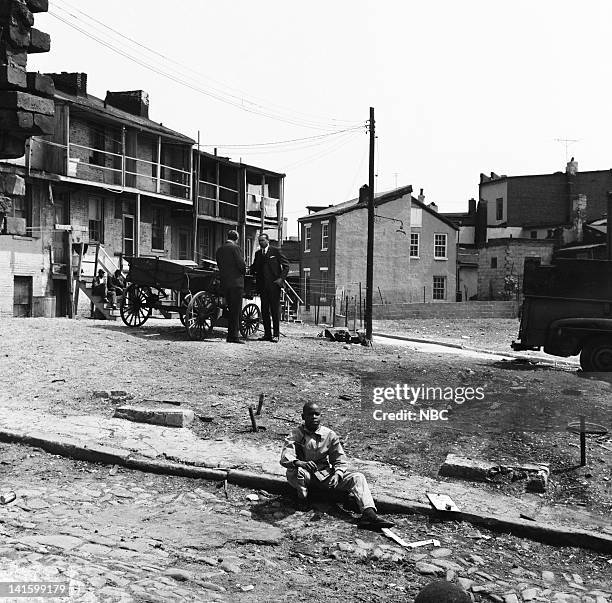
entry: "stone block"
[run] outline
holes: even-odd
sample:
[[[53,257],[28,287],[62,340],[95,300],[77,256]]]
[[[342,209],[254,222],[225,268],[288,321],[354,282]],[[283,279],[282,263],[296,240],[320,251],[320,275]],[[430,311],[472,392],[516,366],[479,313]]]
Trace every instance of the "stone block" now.
[[[26,0],[27,6],[32,13],[48,12],[48,0]]]
[[[185,409],[144,406],[124,405],[115,409],[114,417],[142,423],[146,423],[174,427],[185,427],[192,423],[195,415],[193,411]]]
[[[55,121],[54,117],[46,115],[35,113],[34,116],[34,122],[33,133],[42,135],[53,134],[55,130]]]
[[[475,460],[449,453],[440,469],[439,473],[441,476],[456,477],[473,480],[486,481],[493,473],[497,466],[496,464]]]
[[[24,196],[26,192],[25,182],[24,178],[15,174],[0,174],[0,194],[5,194],[11,196]]]
[[[15,49],[12,45],[2,41],[0,44],[0,64],[4,64],[17,65],[25,68],[27,64],[27,53],[26,49]]]
[[[0,110],[0,130],[7,131],[21,131],[25,134],[29,132],[34,126],[34,115],[29,112],[5,110]]]
[[[0,66],[0,89],[14,89],[16,88],[23,89],[27,87],[27,77],[25,69],[19,66],[6,64]]]
[[[50,38],[49,34],[40,31],[35,28],[31,28],[31,36],[30,43],[28,49],[28,53],[34,54],[35,53],[42,53],[49,52],[50,48]]]
[[[11,24],[8,29],[8,37],[11,43],[17,48],[29,48],[31,44],[31,30],[25,27],[20,26]]]
[[[22,136],[14,135],[0,131],[0,158],[10,159],[14,159],[22,157],[25,155],[26,136]]]
[[[0,91],[0,108],[28,111],[45,115],[54,115],[55,108],[53,100],[42,98],[26,92],[12,91]]]
[[[53,80],[50,76],[45,75],[35,72],[27,73],[27,86],[30,92],[45,96],[52,97],[55,92],[55,88]]]

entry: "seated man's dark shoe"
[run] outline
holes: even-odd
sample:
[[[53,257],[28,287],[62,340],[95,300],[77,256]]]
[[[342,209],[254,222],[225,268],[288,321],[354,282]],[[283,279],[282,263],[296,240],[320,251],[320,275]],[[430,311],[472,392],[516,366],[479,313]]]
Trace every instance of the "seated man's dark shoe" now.
[[[233,339],[235,338],[229,339],[229,338],[225,340],[228,343],[235,343],[242,344],[246,343],[244,341],[237,338]]]
[[[274,343],[278,343],[279,341],[279,337],[277,336],[272,337],[269,341],[273,342]]]
[[[269,342],[273,341],[273,338],[270,336],[265,336],[258,338],[257,341],[269,341]]]
[[[378,516],[376,512],[373,508],[368,508],[364,510],[362,515],[358,522],[358,525],[365,528],[374,529],[390,528],[394,526],[394,522],[386,520]]]

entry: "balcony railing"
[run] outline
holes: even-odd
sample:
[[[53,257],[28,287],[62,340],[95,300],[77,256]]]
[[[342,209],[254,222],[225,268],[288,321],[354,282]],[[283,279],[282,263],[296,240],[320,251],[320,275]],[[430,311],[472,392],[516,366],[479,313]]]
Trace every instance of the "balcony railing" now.
[[[198,205],[198,214],[202,216],[208,216],[222,218],[234,221],[238,221],[238,213],[239,195],[238,191],[209,182],[200,180],[199,182]]]
[[[191,173],[183,169],[143,159],[73,143],[67,146],[33,136],[31,140],[30,163],[31,168],[110,186],[134,188],[146,192],[160,194],[183,199],[191,199]],[[66,163],[66,151],[70,154]]]

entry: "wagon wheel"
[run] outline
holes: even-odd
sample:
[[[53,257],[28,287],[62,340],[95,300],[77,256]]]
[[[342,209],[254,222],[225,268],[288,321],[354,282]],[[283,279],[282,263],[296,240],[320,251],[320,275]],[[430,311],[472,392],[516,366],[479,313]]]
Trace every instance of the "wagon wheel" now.
[[[185,316],[185,326],[190,338],[194,340],[204,340],[212,331],[213,325],[217,312],[217,307],[214,297],[207,292],[203,291],[193,296],[188,304]]]
[[[243,338],[248,338],[257,332],[260,323],[261,315],[259,307],[253,303],[248,303],[242,310],[240,320],[240,332]]]
[[[149,304],[150,289],[140,287],[132,282],[127,289],[121,301],[120,313],[123,321],[127,326],[135,327],[142,326],[150,316],[152,312],[152,308]]]
[[[179,308],[179,315],[181,323],[186,327],[186,315],[188,306],[190,301],[191,301],[192,297],[191,293],[188,293],[184,295],[181,294],[181,302]]]

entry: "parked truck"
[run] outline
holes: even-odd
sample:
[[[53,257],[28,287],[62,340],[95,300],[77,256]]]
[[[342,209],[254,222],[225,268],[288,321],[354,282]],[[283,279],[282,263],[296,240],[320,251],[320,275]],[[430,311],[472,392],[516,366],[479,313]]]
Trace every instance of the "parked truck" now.
[[[552,265],[540,265],[539,260],[525,260],[523,287],[524,299],[522,307],[518,341],[512,341],[513,350],[542,350],[548,354],[566,357],[580,354],[580,365],[584,371],[612,372],[612,260],[559,259]]]

